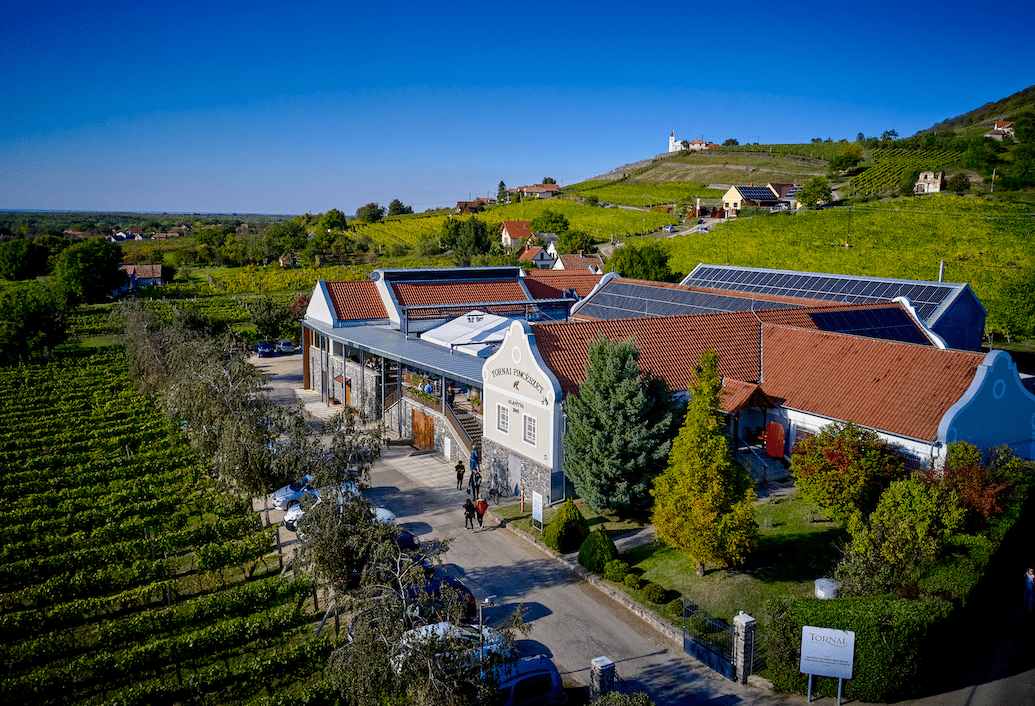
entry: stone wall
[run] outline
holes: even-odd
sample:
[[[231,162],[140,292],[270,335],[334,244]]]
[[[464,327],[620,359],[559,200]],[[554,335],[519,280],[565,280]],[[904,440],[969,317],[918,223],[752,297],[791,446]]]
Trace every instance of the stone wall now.
[[[504,482],[512,494],[515,493],[515,485],[524,482],[525,497],[530,499],[533,491],[541,492],[546,504],[560,500],[550,498],[552,469],[533,461],[490,439],[483,438],[481,456],[483,488],[491,487],[494,478]],[[509,467],[509,459],[512,454],[520,460],[520,477],[512,477]]]

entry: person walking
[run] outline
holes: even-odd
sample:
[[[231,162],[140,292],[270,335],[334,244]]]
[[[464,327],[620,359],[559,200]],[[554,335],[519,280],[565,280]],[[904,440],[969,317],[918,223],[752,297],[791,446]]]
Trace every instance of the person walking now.
[[[473,524],[476,511],[476,507],[469,496],[465,501],[464,508],[465,522],[464,529],[470,528],[471,531],[474,532],[474,528]]]
[[[1035,568],[1029,567],[1024,576],[1024,603],[1027,614],[1031,616],[1033,608],[1033,601],[1035,601]]]
[[[480,470],[480,458],[479,453],[477,447],[473,447],[471,452],[470,465],[472,472],[476,470]]]
[[[465,468],[463,463],[461,459],[457,464],[455,468],[457,481],[456,488],[460,490],[463,486],[463,481],[465,473]]]
[[[481,477],[480,472],[472,468],[468,485],[468,491],[472,498],[478,497],[480,493]]]
[[[483,527],[483,518],[488,509],[488,504],[484,497],[479,494],[477,502],[474,505],[474,509],[477,517],[480,532]],[[473,532],[473,525],[472,530]]]

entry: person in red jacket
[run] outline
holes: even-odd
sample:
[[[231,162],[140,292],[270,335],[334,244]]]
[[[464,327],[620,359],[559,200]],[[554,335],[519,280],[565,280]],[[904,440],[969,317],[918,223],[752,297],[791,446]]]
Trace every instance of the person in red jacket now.
[[[479,526],[479,532],[482,528],[483,524],[483,518],[488,508],[488,504],[484,497],[479,493],[477,502],[475,504],[475,510]]]

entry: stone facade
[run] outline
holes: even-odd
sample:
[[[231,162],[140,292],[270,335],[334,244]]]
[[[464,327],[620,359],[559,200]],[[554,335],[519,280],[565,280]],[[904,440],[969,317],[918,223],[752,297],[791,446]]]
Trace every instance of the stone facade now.
[[[546,505],[561,501],[563,497],[551,497],[551,489],[552,469],[529,459],[490,439],[483,438],[481,456],[483,487],[491,485],[494,478],[504,482],[512,494],[520,491],[523,484],[526,498],[530,498],[533,491],[541,492]],[[514,458],[519,469],[516,473],[510,469],[511,458]]]
[[[340,355],[331,355],[312,345],[309,349],[309,361],[312,374],[310,385],[312,389],[320,391],[323,399],[333,398],[343,404],[347,401],[368,418],[376,417],[380,412],[381,404],[381,374],[379,369],[368,368],[353,360],[344,358]],[[346,396],[346,380],[349,384],[349,394]],[[326,369],[326,376],[321,375]]]

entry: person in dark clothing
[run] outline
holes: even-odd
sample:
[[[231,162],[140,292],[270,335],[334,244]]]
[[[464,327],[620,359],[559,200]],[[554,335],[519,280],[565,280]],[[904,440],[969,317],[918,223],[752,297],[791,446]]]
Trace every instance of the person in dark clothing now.
[[[465,473],[465,469],[464,465],[462,461],[458,461],[458,462],[455,468],[456,473],[457,483],[456,488],[460,490],[463,486],[463,481]]]
[[[464,529],[470,528],[473,533],[474,528],[473,524],[476,511],[475,505],[472,501],[470,497],[468,497],[464,505],[465,522]]]
[[[480,494],[481,475],[479,471],[472,469],[468,485],[468,491],[472,498],[476,497]]]

